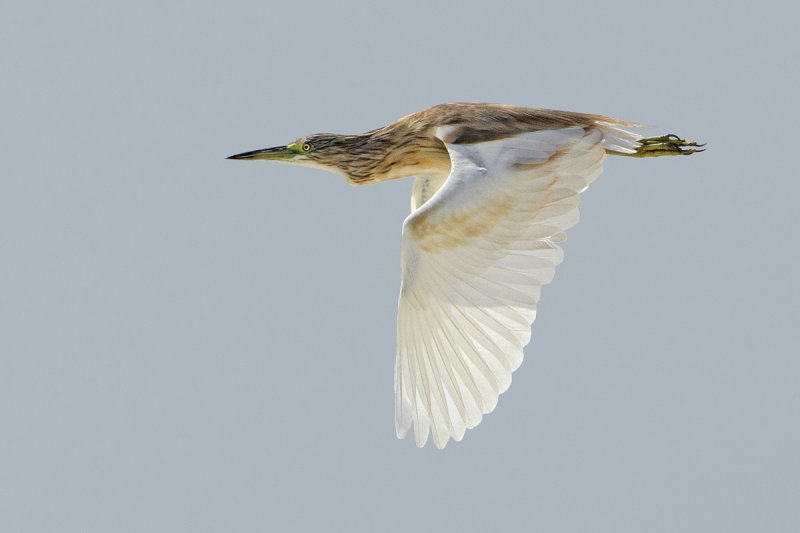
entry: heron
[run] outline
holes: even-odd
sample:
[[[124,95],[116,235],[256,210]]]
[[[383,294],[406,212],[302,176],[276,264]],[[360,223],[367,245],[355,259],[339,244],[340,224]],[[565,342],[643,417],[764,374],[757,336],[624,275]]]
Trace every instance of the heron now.
[[[384,127],[357,135],[312,134],[285,145],[237,154],[228,159],[276,161],[317,168],[341,174],[353,186],[413,176],[410,215],[403,221],[401,243],[402,274],[397,319],[397,347],[395,373],[395,425],[398,438],[405,437],[413,425],[416,445],[423,448],[431,433],[435,446],[442,450],[451,438],[458,441],[496,407],[499,396],[509,388],[513,373],[523,361],[523,348],[529,343],[542,287],[552,281],[556,266],[562,262],[565,232],[579,221],[579,195],[598,177],[606,154],[636,157],[687,155],[702,151],[702,145],[673,134],[646,138],[628,129],[641,125],[601,115],[484,103],[455,103],[438,105],[404,117]]]

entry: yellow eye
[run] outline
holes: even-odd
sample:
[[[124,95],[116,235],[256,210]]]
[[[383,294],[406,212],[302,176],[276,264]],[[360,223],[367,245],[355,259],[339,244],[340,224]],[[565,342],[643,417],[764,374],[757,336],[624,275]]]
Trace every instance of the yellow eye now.
[[[302,150],[305,152],[307,152],[311,150],[311,145],[307,143],[306,143],[302,145]]]

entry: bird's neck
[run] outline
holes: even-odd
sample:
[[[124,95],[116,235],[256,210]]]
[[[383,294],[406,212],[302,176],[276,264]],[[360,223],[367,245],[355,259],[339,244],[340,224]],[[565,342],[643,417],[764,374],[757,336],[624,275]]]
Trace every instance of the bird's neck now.
[[[345,176],[351,184],[358,185],[390,180],[416,175],[436,173],[450,173],[450,160],[443,143],[427,131],[417,131],[407,128],[400,128],[393,124],[382,128],[359,135],[343,137],[344,142],[350,145],[352,154],[359,154],[358,164],[348,167]]]

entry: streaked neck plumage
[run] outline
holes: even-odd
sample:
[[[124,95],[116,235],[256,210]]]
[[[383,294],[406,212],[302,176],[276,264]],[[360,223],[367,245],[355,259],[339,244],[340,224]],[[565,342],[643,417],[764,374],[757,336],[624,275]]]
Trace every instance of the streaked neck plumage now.
[[[360,135],[332,135],[328,137],[328,144],[318,152],[319,156],[313,151],[308,154],[305,164],[309,166],[322,166],[327,169],[340,173],[353,185],[360,185],[395,179],[409,176],[433,173],[450,173],[450,160],[444,144],[433,135],[433,128],[415,128],[411,125],[395,123]]]

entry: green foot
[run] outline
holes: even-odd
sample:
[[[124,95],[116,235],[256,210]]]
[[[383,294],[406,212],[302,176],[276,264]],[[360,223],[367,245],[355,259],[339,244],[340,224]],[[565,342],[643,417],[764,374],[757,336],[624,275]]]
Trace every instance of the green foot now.
[[[646,138],[639,140],[640,146],[635,153],[629,154],[624,154],[634,157],[650,157],[670,155],[688,155],[705,150],[700,148],[706,145],[694,141],[688,142],[674,134],[670,134],[658,137]]]

